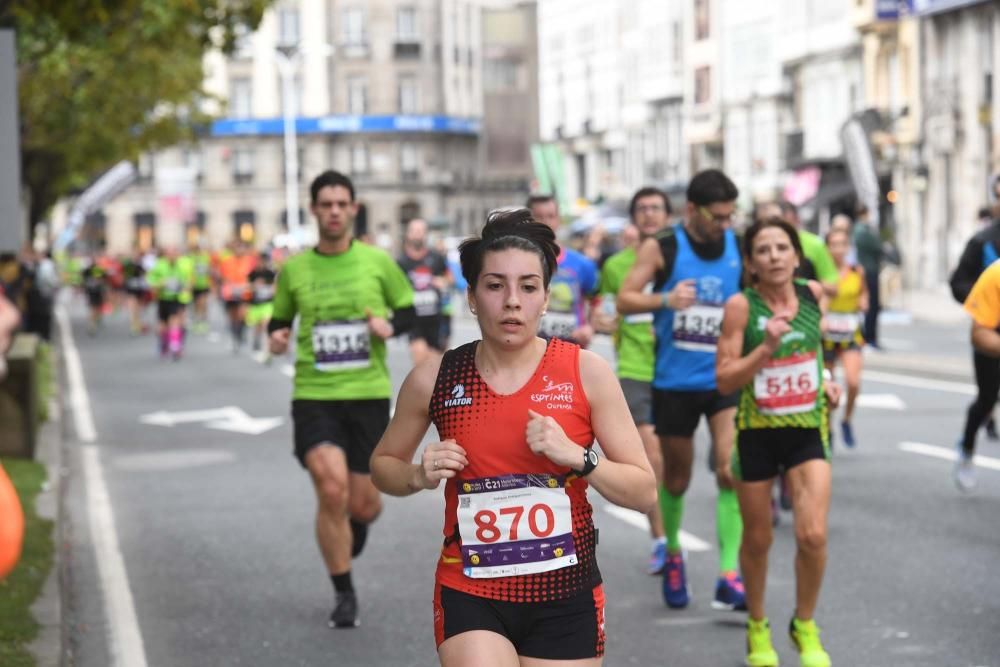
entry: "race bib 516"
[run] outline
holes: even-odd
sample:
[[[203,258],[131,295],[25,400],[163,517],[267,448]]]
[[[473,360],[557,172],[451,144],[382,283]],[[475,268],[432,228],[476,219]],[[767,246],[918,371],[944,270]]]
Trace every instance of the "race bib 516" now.
[[[815,408],[820,385],[818,364],[815,351],[780,359],[772,359],[756,375],[754,381],[754,389],[757,407],[761,414],[776,416],[808,412]]]

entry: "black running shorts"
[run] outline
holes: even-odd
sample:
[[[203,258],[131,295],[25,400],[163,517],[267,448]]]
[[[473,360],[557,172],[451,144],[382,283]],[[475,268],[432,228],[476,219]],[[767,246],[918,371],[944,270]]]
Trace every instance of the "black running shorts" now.
[[[657,389],[653,387],[653,413],[655,422],[655,431],[659,436],[692,437],[702,416],[710,418],[724,409],[738,406],[739,392],[723,395],[716,390],[698,391],[678,391]]]
[[[443,347],[442,330],[442,321],[443,317],[439,315],[430,316],[417,317],[412,328],[409,333],[409,340],[412,341],[420,339],[424,340],[428,346],[441,352],[445,351]]]
[[[818,428],[766,428],[737,431],[731,466],[734,476],[738,479],[747,482],[770,480],[801,463],[815,459],[830,460],[829,449]]]
[[[165,323],[173,316],[182,311],[186,305],[178,301],[159,300],[157,309],[159,321]]]
[[[565,599],[543,602],[507,602],[475,596],[435,584],[434,615],[435,642],[438,647],[448,639],[465,632],[483,630],[494,632],[507,638],[514,646],[519,656],[547,660],[580,660],[603,656],[605,645],[604,611],[605,603],[603,584]]]
[[[330,444],[341,448],[345,452],[350,472],[370,474],[369,460],[374,449],[388,425],[390,400],[382,399],[348,400],[341,401],[296,399],[292,401],[292,417],[294,425],[294,454],[304,469],[307,454],[314,448],[323,444]]]

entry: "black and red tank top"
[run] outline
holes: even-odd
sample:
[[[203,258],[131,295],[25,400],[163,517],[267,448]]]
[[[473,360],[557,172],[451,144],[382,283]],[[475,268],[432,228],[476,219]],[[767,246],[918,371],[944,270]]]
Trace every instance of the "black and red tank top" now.
[[[429,408],[440,439],[454,439],[467,453],[469,464],[456,478],[446,481],[445,494],[444,544],[436,575],[439,584],[476,596],[512,602],[536,602],[563,599],[601,583],[595,552],[596,541],[591,508],[586,496],[587,482],[568,468],[558,466],[545,457],[532,453],[525,438],[529,410],[555,418],[569,438],[584,448],[594,442],[589,403],[580,382],[578,345],[552,338],[534,374],[522,388],[508,396],[495,393],[481,377],[474,363],[478,340],[448,352],[443,357]]]

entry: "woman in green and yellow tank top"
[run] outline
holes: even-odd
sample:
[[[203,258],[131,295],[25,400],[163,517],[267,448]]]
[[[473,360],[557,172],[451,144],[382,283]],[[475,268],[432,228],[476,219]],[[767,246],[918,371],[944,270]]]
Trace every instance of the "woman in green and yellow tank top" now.
[[[864,271],[861,266],[849,264],[847,260],[850,249],[850,239],[847,232],[835,228],[827,234],[826,242],[838,270],[837,294],[829,302],[824,322],[823,338],[824,358],[826,367],[832,374],[838,358],[843,366],[846,383],[846,395],[845,408],[841,424],[841,429],[844,445],[854,447],[855,441],[851,421],[859,390],[863,363],[862,350],[864,343],[861,328],[863,314],[868,308],[868,294]]]
[[[828,667],[831,660],[820,643],[819,630],[813,619],[826,562],[826,538],[831,479],[827,433],[827,400],[836,405],[840,388],[824,378],[821,337],[822,289],[818,283],[793,278],[803,254],[796,230],[783,220],[772,218],[753,223],[743,239],[744,262],[751,286],[726,301],[717,354],[717,383],[720,393],[740,391],[732,465],[744,528],[740,557],[748,610],[746,664],[755,667],[777,667],[778,657],[772,646],[764,606],[768,553],[772,541],[771,486],[777,476],[784,473],[792,498],[797,549],[796,560],[796,605],[789,630],[803,666]]]

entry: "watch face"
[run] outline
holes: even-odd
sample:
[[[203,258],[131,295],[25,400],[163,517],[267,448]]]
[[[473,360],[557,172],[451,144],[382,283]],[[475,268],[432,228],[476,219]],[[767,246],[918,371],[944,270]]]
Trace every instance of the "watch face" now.
[[[598,461],[598,456],[597,452],[593,450],[588,450],[588,458],[591,465],[597,465]]]

